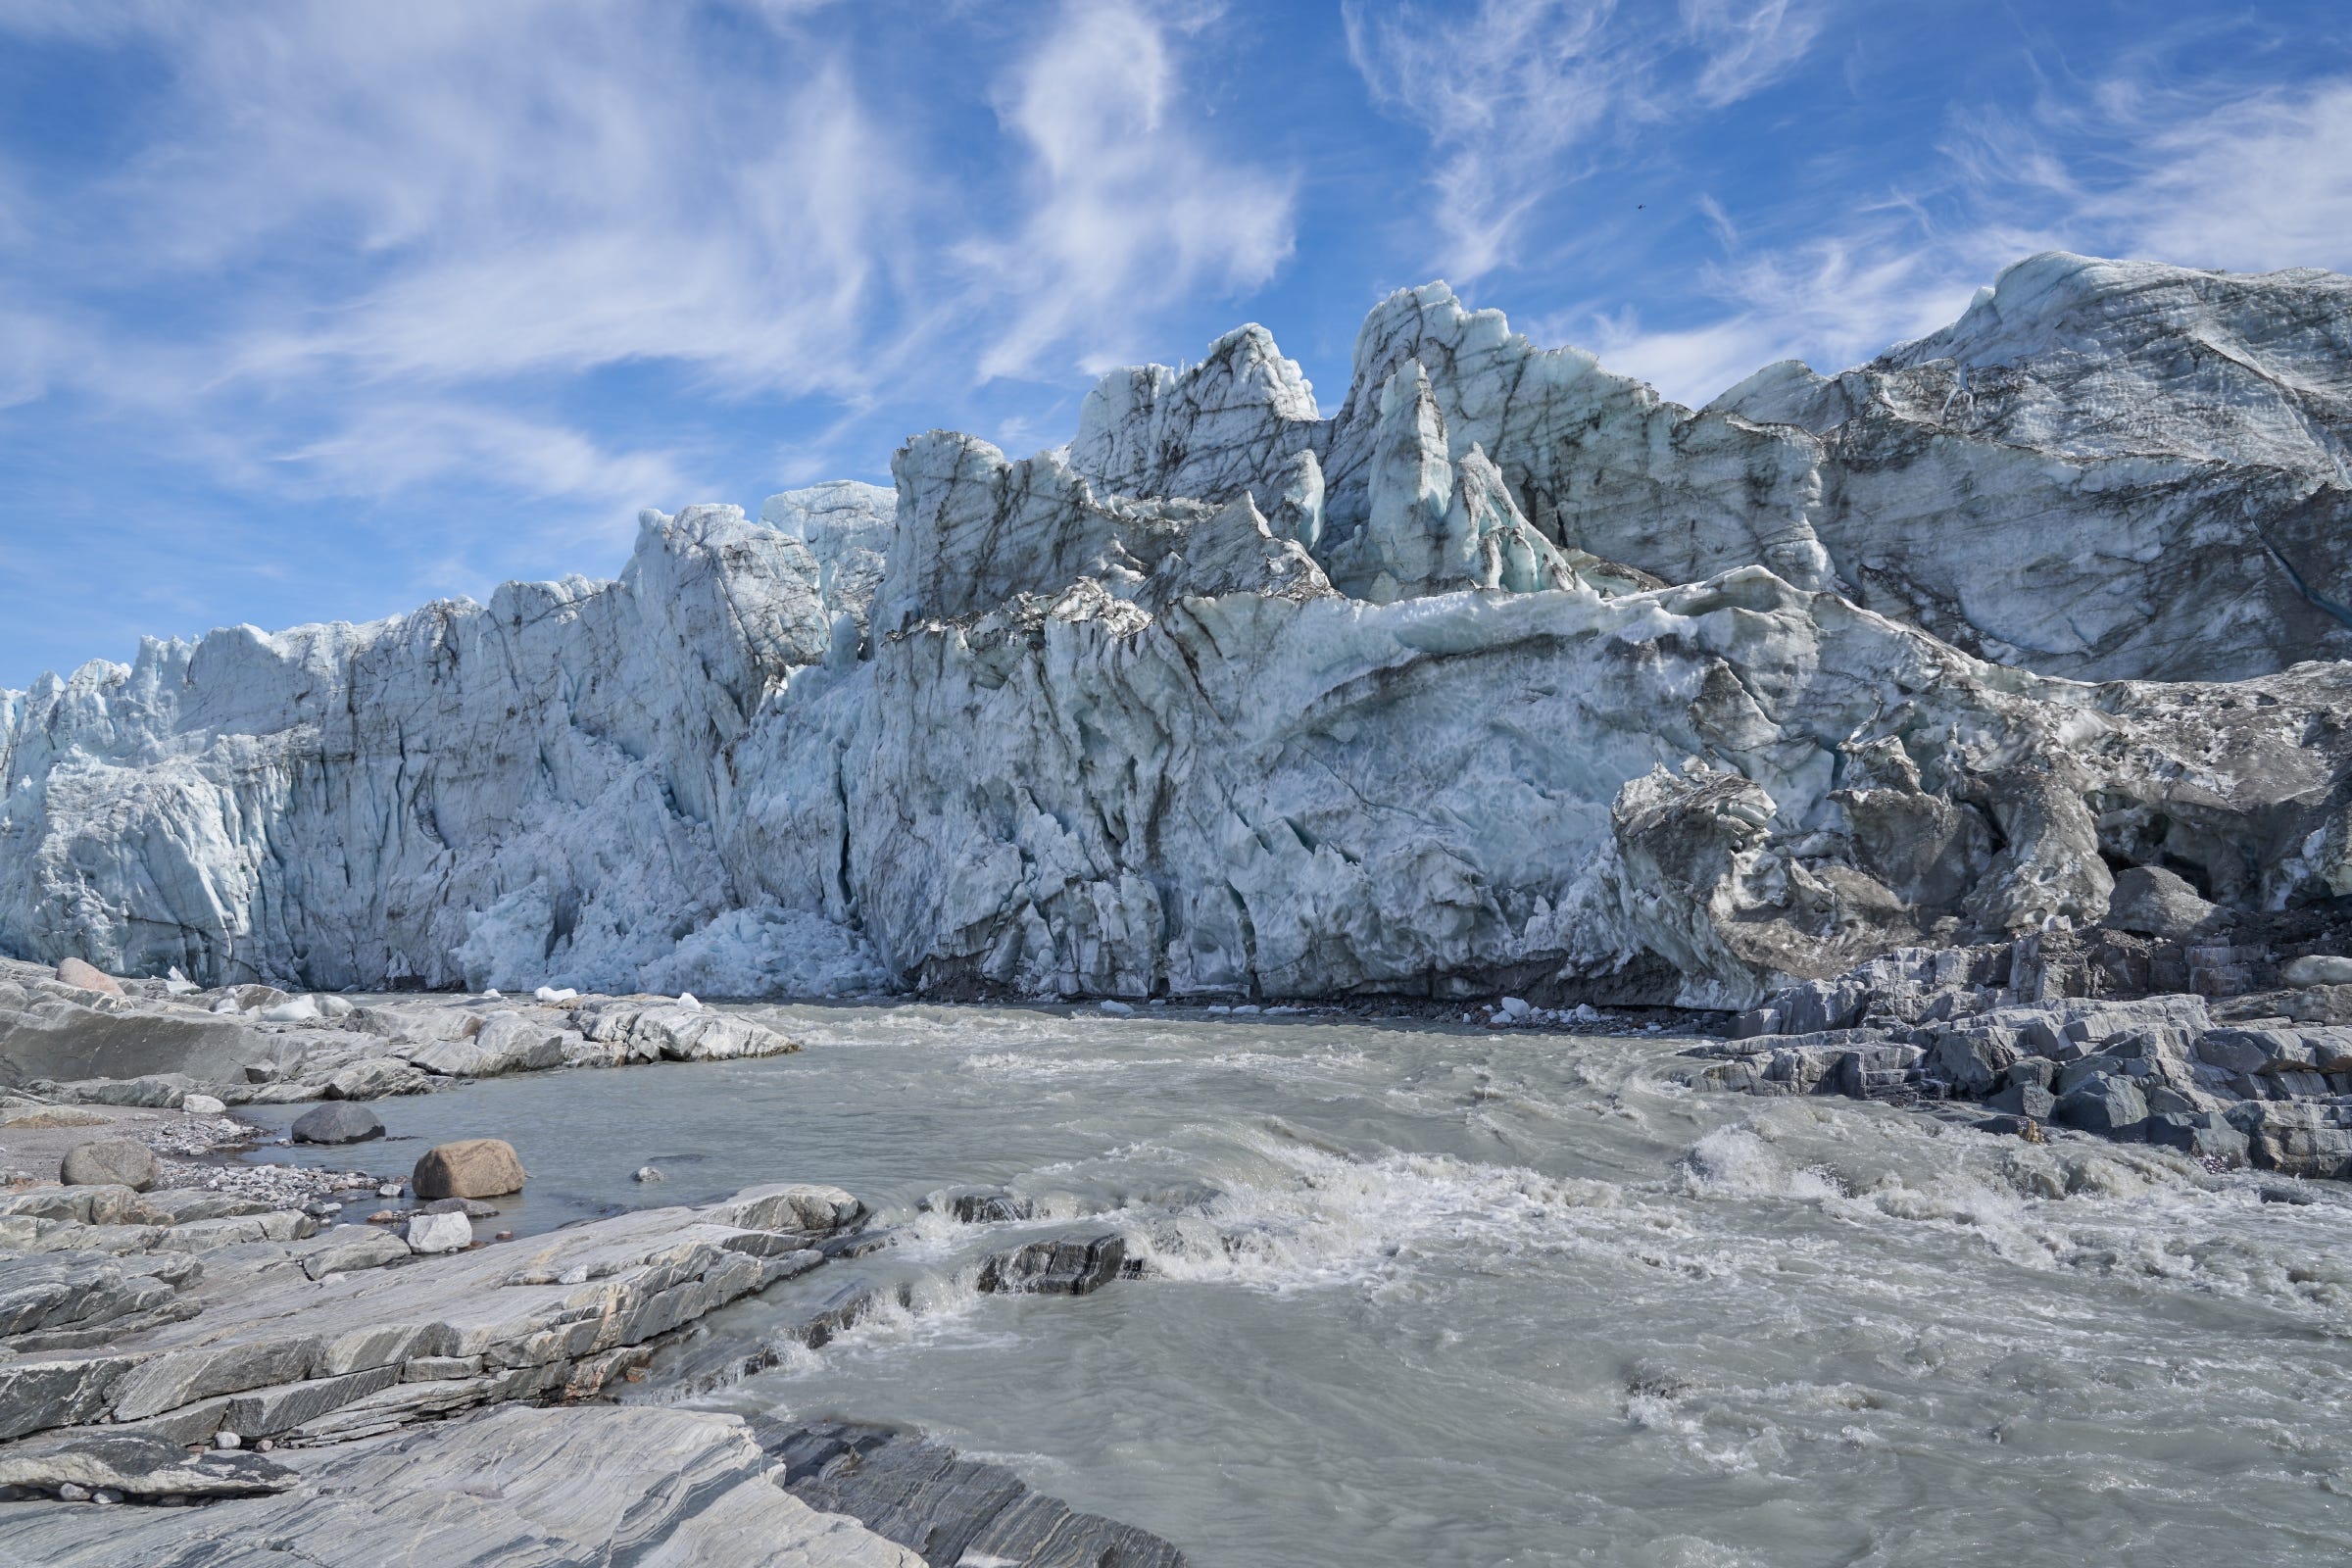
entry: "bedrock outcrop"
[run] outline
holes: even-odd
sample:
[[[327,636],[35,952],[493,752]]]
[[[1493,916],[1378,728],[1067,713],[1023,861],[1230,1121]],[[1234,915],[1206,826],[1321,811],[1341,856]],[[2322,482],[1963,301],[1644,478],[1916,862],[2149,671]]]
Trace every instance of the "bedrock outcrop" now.
[[[1990,943],[2106,916],[2121,873],[2164,869],[2218,911],[2300,908],[2352,893],[2345,576],[2352,279],[2307,270],[2249,277],[2049,254],[2013,267],[1953,326],[1833,378],[1776,366],[1693,411],[1572,349],[1543,351],[1438,284],[1392,295],[1367,319],[1335,416],[1259,326],[1227,335],[1199,366],[1114,372],[1088,398],[1069,447],[1016,460],[970,436],[931,431],[899,452],[893,491],[843,483],[773,498],[756,522],[729,507],[651,513],[620,579],[525,585],[369,625],[219,631],[0,698],[0,950],[122,973],[306,991],[408,985],[745,996],[900,988],[1123,997],[1477,993],[1738,1008],[1896,948]]]

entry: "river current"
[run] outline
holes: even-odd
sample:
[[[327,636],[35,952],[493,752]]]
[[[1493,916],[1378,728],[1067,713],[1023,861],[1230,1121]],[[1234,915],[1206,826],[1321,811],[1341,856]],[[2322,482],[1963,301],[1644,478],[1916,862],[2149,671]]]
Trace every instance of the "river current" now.
[[[1677,1043],[1311,1018],[900,1005],[746,1007],[807,1046],[785,1058],[514,1077],[377,1106],[400,1141],[324,1157],[391,1168],[433,1140],[494,1134],[517,1145],[533,1180],[509,1221],[535,1230],[610,1206],[703,1200],[783,1178],[843,1185],[902,1229],[893,1247],[828,1267],[710,1318],[710,1334],[751,1350],[854,1276],[906,1297],[825,1346],[710,1394],[638,1390],[742,1411],[910,1423],[1072,1503],[1165,1535],[1200,1568],[1544,1565],[2337,1564],[2352,1555],[2352,1200],[2327,1185],[2202,1172],[2167,1152],[2064,1136],[2039,1148],[1889,1106],[1690,1091]],[[1122,1231],[1151,1273],[1080,1298],[981,1296],[978,1261],[1033,1236]],[[1036,1221],[962,1226],[921,1203],[959,1184],[1002,1184],[1037,1202]]]

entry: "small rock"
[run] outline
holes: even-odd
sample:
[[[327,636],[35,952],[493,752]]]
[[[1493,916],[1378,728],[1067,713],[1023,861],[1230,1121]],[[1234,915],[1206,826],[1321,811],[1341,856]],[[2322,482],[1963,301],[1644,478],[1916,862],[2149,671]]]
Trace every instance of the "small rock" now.
[[[1113,1000],[1104,1000],[1100,1004],[1101,1010],[1107,1014],[1123,1017],[1133,1016],[1136,1008],[1125,1003]]]
[[[376,1185],[375,1190],[377,1196],[387,1198],[398,1198],[404,1190],[405,1184],[398,1181],[390,1181]]]
[[[215,1434],[212,1445],[218,1449],[234,1449],[242,1446],[242,1439],[237,1433],[223,1430]]]
[[[1513,1020],[1518,1021],[1526,1019],[1533,1010],[1531,1004],[1523,999],[1506,996],[1500,1000],[1500,1006],[1503,1013]]]
[[[317,1004],[307,996],[297,998],[266,1007],[260,1013],[261,1022],[304,1023],[320,1021],[322,1014]]]
[[[397,1224],[407,1217],[403,1211],[391,1209],[381,1209],[368,1216],[366,1224]]]
[[[527,1175],[514,1148],[499,1139],[475,1139],[433,1147],[416,1162],[411,1184],[417,1197],[424,1199],[493,1197],[521,1191]]]
[[[511,1230],[503,1230],[494,1234],[492,1240],[496,1242],[509,1242],[514,1239],[514,1232]]]
[[[190,1094],[183,1097],[181,1109],[188,1113],[204,1115],[224,1115],[228,1107],[224,1102],[213,1096],[202,1094]]]
[[[419,1254],[436,1254],[463,1250],[471,1245],[473,1237],[469,1220],[461,1212],[417,1212],[409,1219],[406,1236],[410,1250]]]
[[[165,984],[167,994],[172,996],[189,995],[201,989],[190,981],[178,967],[172,965],[169,969]]]
[[[431,1213],[462,1213],[472,1219],[495,1217],[501,1211],[492,1204],[473,1200],[452,1198],[434,1200],[421,1205],[417,1211]]]
[[[254,1446],[256,1451],[266,1453],[271,1451],[274,1446],[274,1440],[266,1437],[259,1440]]]
[[[383,1137],[384,1129],[380,1119],[364,1105],[348,1101],[323,1102],[307,1111],[292,1124],[291,1135],[296,1142],[325,1145],[349,1144]]]
[[[123,994],[121,982],[83,959],[68,956],[57,965],[56,974],[60,982],[79,989],[119,996]]]
[[[123,1499],[123,1494],[112,1488],[99,1488],[91,1492],[89,1500],[95,1505],[111,1505],[120,1504]]]
[[[659,1168],[649,1165],[638,1168],[633,1174],[632,1180],[640,1184],[663,1182],[666,1177]]]
[[[103,1140],[80,1144],[69,1152],[61,1163],[60,1180],[68,1185],[82,1186],[120,1185],[141,1193],[154,1189],[161,1176],[155,1153],[144,1145],[124,1140]]]
[[[71,1501],[88,1501],[91,1494],[89,1490],[74,1483],[68,1482],[58,1485],[57,1494],[62,1500]]]
[[[2313,955],[2293,959],[2282,967],[2281,977],[2287,985],[2300,988],[2324,985],[2352,984],[2352,958],[2328,955]]]

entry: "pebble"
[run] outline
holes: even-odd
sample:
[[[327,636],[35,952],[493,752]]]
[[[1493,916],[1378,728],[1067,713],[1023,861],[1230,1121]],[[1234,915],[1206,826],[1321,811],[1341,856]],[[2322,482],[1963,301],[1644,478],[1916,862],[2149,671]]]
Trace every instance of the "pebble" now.
[[[224,1430],[215,1434],[213,1444],[216,1448],[224,1449],[235,1449],[242,1446],[242,1440],[239,1434]]]
[[[376,1195],[385,1198],[398,1198],[404,1190],[405,1184],[398,1181],[391,1181],[378,1184],[375,1189]]]
[[[72,1482],[65,1482],[58,1487],[57,1494],[61,1499],[69,1501],[88,1501],[91,1494],[89,1490]]]
[[[99,1505],[112,1505],[121,1503],[123,1499],[123,1494],[114,1489],[102,1488],[91,1492],[89,1501]]]

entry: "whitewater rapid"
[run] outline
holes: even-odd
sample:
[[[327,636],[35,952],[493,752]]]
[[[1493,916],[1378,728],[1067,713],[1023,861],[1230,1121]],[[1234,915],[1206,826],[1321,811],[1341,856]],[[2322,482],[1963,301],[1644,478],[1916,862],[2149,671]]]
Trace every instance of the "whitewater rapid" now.
[[[1883,1105],[1694,1092],[1674,1041],[1556,1036],[1359,1020],[880,1005],[744,1008],[808,1043],[794,1057],[504,1079],[379,1106],[397,1136],[511,1138],[533,1175],[512,1222],[533,1230],[609,1206],[702,1200],[752,1182],[795,1177],[848,1186],[899,1228],[894,1245],[717,1314],[708,1333],[750,1349],[773,1340],[848,1268],[890,1288],[891,1304],[817,1350],[780,1347],[774,1368],[701,1395],[651,1382],[633,1395],[755,1411],[911,1423],[1073,1503],[1165,1535],[1199,1565],[1512,1564],[2334,1563],[2352,1556],[2352,1203],[2329,1186],[2206,1172],[2166,1152],[2063,1136],[2041,1148]],[[1149,1272],[1080,1298],[980,1295],[979,1259],[1033,1236],[1121,1233]],[[960,1225],[923,1200],[966,1184],[1000,1185],[1035,1206],[1029,1221]]]

